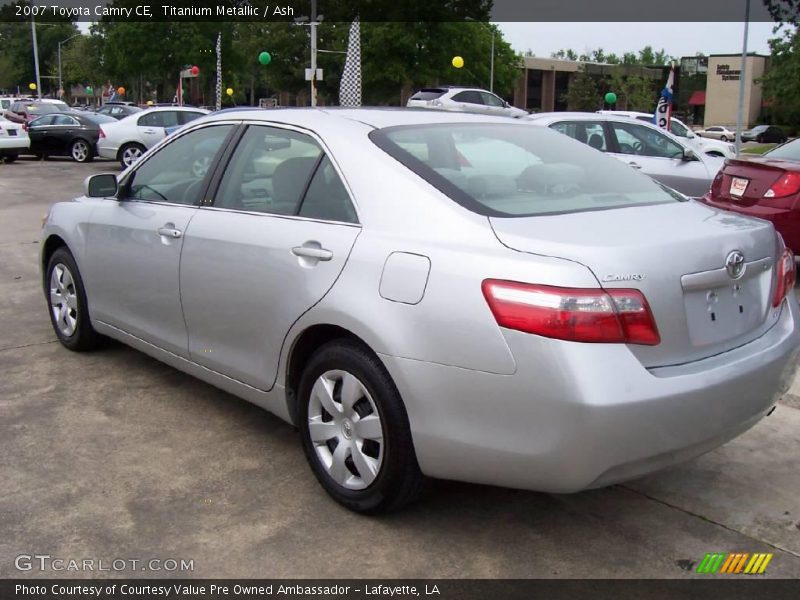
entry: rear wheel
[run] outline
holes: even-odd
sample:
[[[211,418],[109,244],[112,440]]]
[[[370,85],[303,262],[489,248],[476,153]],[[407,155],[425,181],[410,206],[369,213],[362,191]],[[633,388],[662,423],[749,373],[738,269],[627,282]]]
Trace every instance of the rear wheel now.
[[[17,160],[18,156],[19,155],[13,154],[11,155],[6,155],[2,158],[5,163],[11,163]]]
[[[91,147],[87,141],[79,138],[73,141],[70,146],[70,156],[77,162],[82,163],[91,161],[93,157]]]
[[[129,167],[139,160],[146,149],[141,144],[135,143],[130,143],[123,145],[119,152],[119,158],[120,162],[124,168]]]
[[[90,323],[84,286],[77,266],[72,255],[65,247],[55,250],[48,263],[45,282],[51,323],[60,342],[67,348],[74,351],[83,351],[93,349],[98,345],[100,338]]]
[[[721,135],[720,139],[722,142],[726,142],[728,141],[728,137],[725,135]]]
[[[423,480],[415,455],[406,411],[399,394],[389,375],[377,357],[362,346],[349,340],[338,340],[325,345],[312,356],[301,377],[298,398],[299,405],[298,416],[303,445],[308,462],[322,487],[339,503],[352,510],[367,514],[377,514],[395,510],[413,501],[421,492]]]

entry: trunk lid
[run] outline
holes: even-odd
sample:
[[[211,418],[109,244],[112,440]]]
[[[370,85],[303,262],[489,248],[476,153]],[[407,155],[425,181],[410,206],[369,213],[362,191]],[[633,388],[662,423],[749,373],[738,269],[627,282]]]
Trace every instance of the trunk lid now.
[[[738,206],[752,206],[764,199],[764,195],[774,183],[782,177],[787,169],[793,170],[797,168],[797,163],[778,159],[760,158],[728,159],[721,173],[721,179],[713,183],[712,192],[716,201],[729,202]]]
[[[700,203],[692,201],[647,206],[520,218],[488,218],[500,242],[515,250],[573,260],[589,268],[603,288],[633,288],[643,292],[652,310],[662,341],[658,346],[628,345],[646,368],[682,364],[720,353],[749,342],[763,334],[773,324],[776,313],[771,304],[777,245],[777,238],[770,223],[708,208]],[[737,250],[744,256],[744,268],[738,279],[732,278],[726,269],[726,259]],[[540,283],[532,272],[529,283]]]

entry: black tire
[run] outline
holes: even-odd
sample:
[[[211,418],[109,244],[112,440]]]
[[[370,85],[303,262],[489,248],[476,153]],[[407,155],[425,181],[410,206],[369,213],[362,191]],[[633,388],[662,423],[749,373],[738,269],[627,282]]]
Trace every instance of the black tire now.
[[[301,377],[298,395],[298,423],[305,455],[317,480],[330,496],[348,509],[365,514],[379,514],[396,510],[414,501],[422,491],[424,480],[416,459],[407,414],[399,393],[387,371],[378,358],[362,345],[351,340],[342,339],[330,342],[321,347],[310,359]],[[377,409],[382,427],[381,449],[382,461],[373,481],[364,489],[349,489],[335,480],[327,471],[317,453],[317,445],[311,439],[309,428],[309,411],[312,390],[319,377],[330,371],[343,371],[355,377],[365,388]],[[349,472],[357,476],[351,451]],[[366,396],[353,405],[357,406],[367,400]]]
[[[17,160],[18,156],[19,155],[13,154],[11,155],[6,155],[2,157],[2,160],[6,163],[11,163]]]
[[[127,168],[133,163],[129,163],[125,161],[128,160],[128,156],[127,156],[129,152],[138,152],[139,157],[147,150],[143,145],[136,143],[125,143],[119,150],[118,155],[118,159],[123,168]]]
[[[67,248],[61,247],[55,251],[48,262],[44,283],[44,290],[51,322],[55,333],[62,345],[72,351],[85,351],[97,348],[102,337],[94,330],[89,317],[88,306],[83,283],[78,268],[72,255]],[[53,280],[53,271],[59,267],[67,270],[72,281],[71,286],[65,286],[73,291],[76,304],[74,308],[68,310],[71,317],[75,319],[74,331],[70,333],[59,326],[51,300],[51,288],[56,289],[51,284]],[[62,272],[61,281],[67,281]]]
[[[720,140],[720,141],[725,142],[729,141],[726,135],[721,135]]]
[[[71,142],[69,150],[69,155],[75,162],[84,163],[92,161],[94,157],[91,143],[84,139],[80,138],[77,138]],[[83,152],[77,151],[82,148]]]

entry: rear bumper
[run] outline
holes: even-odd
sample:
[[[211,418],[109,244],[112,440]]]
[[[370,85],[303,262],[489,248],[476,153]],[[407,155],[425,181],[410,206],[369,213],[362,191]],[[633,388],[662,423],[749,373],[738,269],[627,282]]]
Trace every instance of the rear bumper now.
[[[29,149],[30,145],[30,139],[26,136],[3,136],[0,140],[0,155],[9,155],[23,153]]]
[[[116,160],[119,149],[118,147],[102,145],[99,141],[95,145],[97,155],[103,158],[109,159]]]
[[[800,340],[797,324],[800,310],[794,297],[785,303],[776,324],[758,340],[724,354],[680,366],[649,370],[644,368],[624,345],[576,344],[503,330],[519,367],[512,376],[495,375],[382,355],[407,405],[417,456],[422,469],[428,476],[551,492],[573,492],[636,477],[704,453],[744,432],[766,414],[789,385],[797,364],[797,350]]]

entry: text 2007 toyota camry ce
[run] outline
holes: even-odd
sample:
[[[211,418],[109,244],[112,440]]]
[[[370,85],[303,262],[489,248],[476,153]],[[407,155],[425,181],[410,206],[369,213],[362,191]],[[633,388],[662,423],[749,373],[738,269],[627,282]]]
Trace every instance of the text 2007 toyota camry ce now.
[[[716,210],[686,198],[585,145],[549,129],[496,117],[402,110],[227,111],[203,117],[160,143],[120,176],[98,174],[87,179],[84,197],[54,205],[44,225],[41,263],[50,316],[57,336],[71,351],[92,349],[102,335],[118,339],[179,369],[259,405],[299,427],[305,454],[322,487],[343,506],[369,514],[395,509],[417,497],[426,476],[553,492],[571,492],[627,480],[701,454],[744,432],[770,411],[795,369],[799,341],[794,259],[770,223]]]

